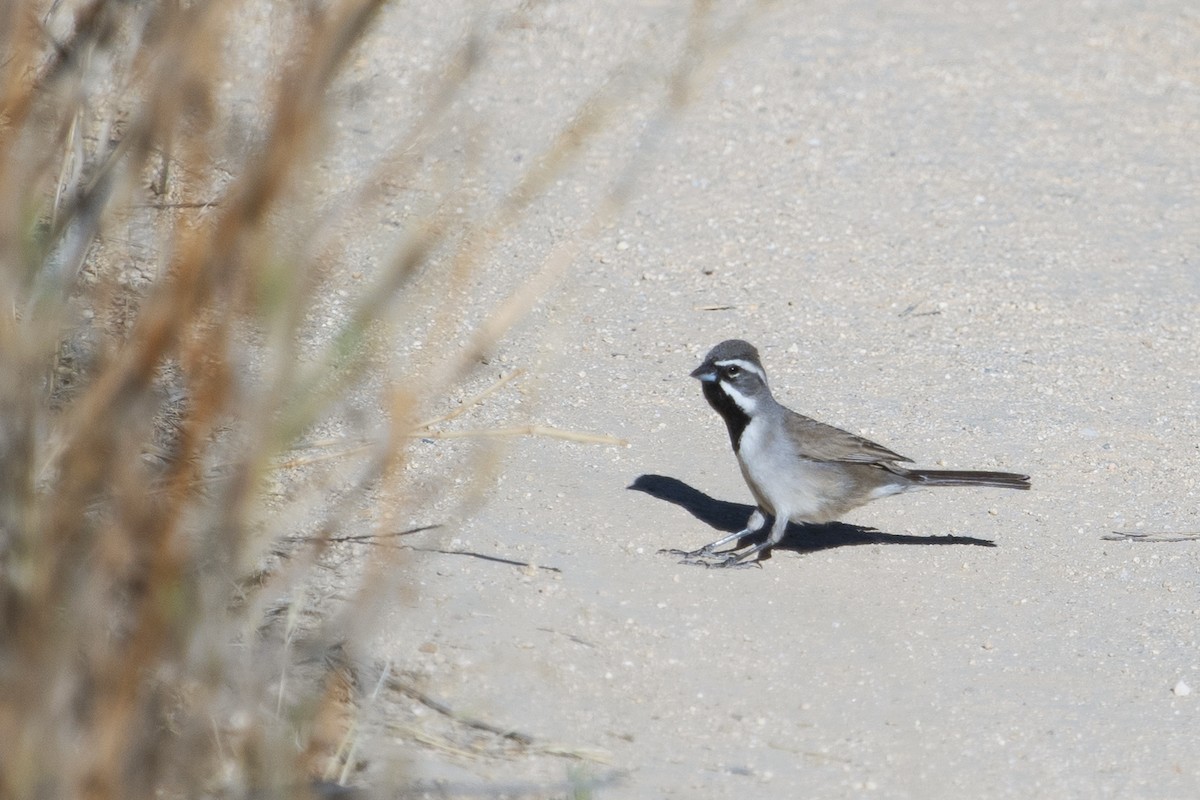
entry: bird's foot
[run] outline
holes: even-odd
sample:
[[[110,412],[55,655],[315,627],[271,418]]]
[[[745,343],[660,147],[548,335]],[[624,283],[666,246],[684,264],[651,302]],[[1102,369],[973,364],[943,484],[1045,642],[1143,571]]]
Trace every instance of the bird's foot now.
[[[711,569],[719,568],[724,569],[744,568],[755,567],[761,568],[761,564],[757,560],[749,561],[742,561],[739,555],[735,553],[722,557],[724,554],[711,552],[701,554],[676,551],[671,554],[682,556],[678,563],[693,566],[699,566]]]
[[[676,556],[681,560],[677,563],[708,568],[746,568],[753,567],[762,568],[758,560],[748,561],[742,560],[743,556],[728,550],[718,552],[707,546],[691,551],[664,548],[657,551],[658,554]]]
[[[658,549],[657,554],[664,555],[677,556],[687,560],[691,560],[702,559],[714,555],[712,550],[707,546],[696,550],[690,551],[686,551],[678,549]]]
[[[733,569],[756,568],[762,569],[762,564],[758,559],[752,560],[742,560],[742,556],[733,554],[718,562],[707,562],[705,565],[710,568]]]

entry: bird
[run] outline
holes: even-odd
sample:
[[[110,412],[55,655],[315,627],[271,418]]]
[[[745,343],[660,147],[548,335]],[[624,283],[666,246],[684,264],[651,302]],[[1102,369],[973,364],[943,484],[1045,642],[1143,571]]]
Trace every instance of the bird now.
[[[773,395],[757,349],[747,341],[731,338],[714,346],[690,376],[699,380],[707,402],[724,420],[740,470],[757,504],[743,529],[693,551],[667,550],[684,558],[684,562],[721,567],[750,566],[781,541],[789,522],[827,523],[870,501],[920,487],[975,486],[1030,490],[1030,476],[1010,472],[920,469],[903,466],[914,462],[882,445],[798,413],[779,403]],[[772,524],[764,541],[739,555],[736,548],[718,553],[716,549],[762,531],[770,520]],[[723,555],[723,561],[709,562],[704,559]]]

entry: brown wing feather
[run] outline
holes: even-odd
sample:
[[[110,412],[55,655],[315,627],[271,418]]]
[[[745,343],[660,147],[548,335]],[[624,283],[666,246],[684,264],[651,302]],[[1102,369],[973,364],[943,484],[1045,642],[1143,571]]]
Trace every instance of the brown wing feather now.
[[[798,443],[797,451],[800,457],[816,461],[843,462],[869,464],[888,464],[894,462],[913,462],[908,458],[900,455],[883,446],[859,436],[812,419],[789,410],[784,421],[793,441]]]

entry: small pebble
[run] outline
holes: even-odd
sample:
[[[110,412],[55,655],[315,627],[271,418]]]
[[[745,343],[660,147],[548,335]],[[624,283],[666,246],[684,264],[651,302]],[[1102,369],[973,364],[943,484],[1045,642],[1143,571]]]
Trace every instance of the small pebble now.
[[[1173,693],[1178,696],[1186,696],[1191,694],[1192,690],[1190,686],[1186,682],[1181,679],[1175,685],[1172,690]]]

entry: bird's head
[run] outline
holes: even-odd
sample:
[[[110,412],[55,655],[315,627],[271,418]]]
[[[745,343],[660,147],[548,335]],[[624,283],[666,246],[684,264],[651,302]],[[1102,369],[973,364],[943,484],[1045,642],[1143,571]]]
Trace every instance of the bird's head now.
[[[745,340],[731,339],[722,342],[710,350],[702,364],[691,372],[691,376],[701,381],[704,386],[706,396],[719,412],[725,413],[722,407],[726,404],[717,400],[726,400],[748,415],[753,414],[763,397],[770,397],[766,374],[763,368],[756,348]]]

